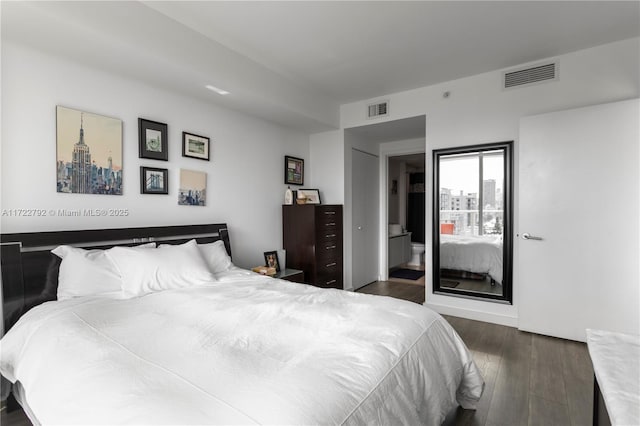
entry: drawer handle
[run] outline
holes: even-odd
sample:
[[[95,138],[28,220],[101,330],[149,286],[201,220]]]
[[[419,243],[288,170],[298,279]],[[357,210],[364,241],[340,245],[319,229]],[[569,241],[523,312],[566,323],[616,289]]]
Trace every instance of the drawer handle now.
[[[335,279],[329,281],[328,282],[327,280],[326,285],[329,285],[337,282],[337,280]]]
[[[334,215],[337,213],[334,211],[325,211],[324,214],[327,215]]]
[[[328,238],[336,237],[336,234],[326,234],[325,237]]]
[[[334,226],[337,224],[334,222],[328,222],[330,223],[326,223],[325,226]]]
[[[334,249],[338,246],[334,245],[331,245],[333,246],[326,246],[326,250],[329,250]]]
[[[327,264],[326,267],[332,267],[337,265],[337,262],[334,262]]]

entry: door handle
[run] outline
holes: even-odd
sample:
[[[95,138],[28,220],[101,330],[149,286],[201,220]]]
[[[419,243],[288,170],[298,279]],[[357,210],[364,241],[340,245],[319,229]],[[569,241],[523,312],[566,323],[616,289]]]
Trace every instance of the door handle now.
[[[522,236],[523,239],[528,240],[538,240],[540,241],[544,239],[541,237],[533,236],[528,233],[523,233]]]

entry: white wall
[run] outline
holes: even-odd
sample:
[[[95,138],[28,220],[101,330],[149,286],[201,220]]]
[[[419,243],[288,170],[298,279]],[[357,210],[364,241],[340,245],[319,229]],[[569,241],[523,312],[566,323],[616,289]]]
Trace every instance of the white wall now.
[[[307,187],[316,188],[320,190],[322,201],[325,204],[344,204],[344,169],[343,165],[344,157],[344,139],[342,130],[336,130],[310,135],[309,140],[310,159],[309,172],[310,180]]]
[[[2,232],[19,232],[227,222],[229,226],[235,263],[246,268],[263,263],[263,251],[282,248],[281,206],[286,188],[283,178],[283,156],[288,154],[309,160],[308,135],[129,79],[87,67],[4,41],[2,47],[2,138],[1,145],[2,209],[41,209],[124,208],[129,210],[128,217],[1,217]],[[123,120],[123,153],[124,183],[122,196],[64,194],[56,192],[56,104]],[[169,162],[138,159],[138,117],[168,123]],[[207,172],[207,206],[201,207],[176,205],[180,167]],[[142,165],[169,169],[169,195],[141,195],[139,188],[139,169]],[[181,134],[184,130],[211,137],[211,162],[181,157]]]
[[[640,93],[640,39],[636,38],[592,48],[557,57],[559,69],[559,79],[553,82],[506,90],[501,89],[501,70],[471,77],[385,96],[390,102],[390,116],[376,122],[387,121],[426,114],[426,158],[431,159],[433,149],[498,141],[515,140],[515,188],[517,188],[519,118],[524,116],[638,97]],[[427,273],[426,304],[441,312],[512,325],[517,325],[518,306],[500,304],[432,294],[431,274]],[[341,128],[348,128],[373,123],[365,117],[366,106],[372,99],[341,106]],[[428,185],[426,212],[432,211],[432,185]],[[426,241],[431,241],[431,216],[427,214]],[[514,282],[514,300],[518,301],[518,282]],[[514,230],[518,230],[518,212],[516,208]],[[426,260],[432,257],[427,243]],[[442,97],[445,91],[451,92],[448,98]],[[517,192],[514,198],[514,206],[518,204]]]

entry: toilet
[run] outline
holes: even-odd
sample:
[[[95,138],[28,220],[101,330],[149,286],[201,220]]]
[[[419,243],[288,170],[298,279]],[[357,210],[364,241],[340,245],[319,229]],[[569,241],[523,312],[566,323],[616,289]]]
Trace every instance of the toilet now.
[[[420,266],[424,261],[425,245],[421,243],[415,242],[411,242],[412,256],[408,264],[414,266]]]

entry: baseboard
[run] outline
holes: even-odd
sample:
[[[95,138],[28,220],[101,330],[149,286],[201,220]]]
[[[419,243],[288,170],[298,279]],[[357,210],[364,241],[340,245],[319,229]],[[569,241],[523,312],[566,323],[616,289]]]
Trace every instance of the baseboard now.
[[[425,306],[441,314],[454,316],[474,320],[491,323],[517,328],[518,324],[518,318],[502,315],[467,309],[445,305],[424,302],[424,307]]]

